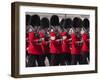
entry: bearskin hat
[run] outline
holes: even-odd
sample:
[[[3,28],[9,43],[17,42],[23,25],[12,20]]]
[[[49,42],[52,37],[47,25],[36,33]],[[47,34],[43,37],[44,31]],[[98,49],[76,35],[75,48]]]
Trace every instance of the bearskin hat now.
[[[89,19],[85,18],[83,21],[83,27],[87,29],[88,27],[89,29],[90,24]]]
[[[64,21],[63,27],[66,28],[71,28],[72,26],[72,22],[71,18],[66,18]]]
[[[50,21],[50,25],[54,26],[58,26],[59,24],[59,17],[57,15],[53,15],[52,17],[51,15]]]
[[[36,26],[40,26],[40,17],[37,15],[32,15],[31,20],[31,24],[33,27]]]
[[[30,23],[31,16],[30,15],[26,15],[26,25],[29,25]]]
[[[40,24],[42,28],[48,28],[49,26],[49,19],[45,17],[41,19]]]
[[[66,19],[62,19],[60,22],[60,27],[63,28],[64,26],[64,20]]]
[[[73,20],[73,27],[76,28],[78,27],[82,27],[82,21],[79,17],[75,17]]]

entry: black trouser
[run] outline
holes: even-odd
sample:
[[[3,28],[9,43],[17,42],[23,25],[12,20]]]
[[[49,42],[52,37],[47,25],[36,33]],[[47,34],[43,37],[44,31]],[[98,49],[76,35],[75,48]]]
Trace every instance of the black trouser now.
[[[66,54],[62,53],[60,54],[59,55],[59,64],[62,65],[66,65]]]
[[[47,57],[49,64],[50,66],[51,58],[51,54],[49,53],[45,53],[45,57]]]
[[[59,65],[60,61],[60,54],[51,54],[51,60],[50,64],[51,66],[55,66]]]
[[[90,52],[83,52],[81,53],[82,57],[82,64],[88,64],[89,60],[89,56],[90,58],[89,53]]]
[[[81,54],[72,54],[72,59],[71,64],[73,65],[77,65],[77,63],[82,64],[82,59]]]
[[[64,65],[66,65],[66,62],[68,66],[69,65],[71,64],[71,54],[69,53],[61,53],[59,54],[52,54],[51,57],[51,66]]]
[[[26,56],[25,60],[26,64],[26,68],[28,65],[28,59],[29,55],[27,51],[26,52]]]
[[[71,62],[72,58],[71,53],[66,53],[66,63],[67,65],[71,65]]]
[[[42,55],[36,55],[36,60],[38,64],[38,66],[45,66],[45,55],[44,54]]]
[[[71,65],[71,54],[69,53],[61,53],[59,57],[61,58],[59,58],[60,64],[61,65],[67,65],[65,64],[70,65]]]
[[[28,62],[27,67],[42,66],[45,66],[45,61],[44,63],[45,59],[45,55],[40,54],[42,55],[32,55],[30,54],[28,58]],[[37,60],[37,64],[36,66],[36,62]]]
[[[35,57],[34,55],[30,54],[25,58],[28,59],[27,64],[26,62],[26,67],[35,67],[36,66]]]

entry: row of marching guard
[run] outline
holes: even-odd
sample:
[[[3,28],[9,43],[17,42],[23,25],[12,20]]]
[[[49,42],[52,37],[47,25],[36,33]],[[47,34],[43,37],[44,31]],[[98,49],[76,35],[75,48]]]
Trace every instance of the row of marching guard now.
[[[89,31],[90,23],[88,18],[80,19],[82,18],[78,17],[77,16],[72,19],[70,18],[63,18],[60,20],[58,15],[52,15],[49,20],[47,17],[44,17],[40,18],[40,16],[36,14],[35,15],[31,15],[27,14],[26,17],[26,67],[46,66],[52,66],[69,65],[80,65],[89,64],[90,61],[89,56],[90,51],[89,46],[90,42],[89,37]]]

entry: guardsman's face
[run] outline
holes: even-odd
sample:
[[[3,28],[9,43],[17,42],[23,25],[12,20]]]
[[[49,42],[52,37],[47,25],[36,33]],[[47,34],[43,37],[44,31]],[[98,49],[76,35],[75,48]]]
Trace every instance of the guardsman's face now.
[[[69,35],[70,34],[74,33],[75,29],[73,28],[72,27],[69,31]]]
[[[51,33],[52,32],[55,30],[51,29]]]
[[[55,36],[51,36],[51,40],[55,40]]]
[[[68,36],[63,36],[62,38],[64,41],[67,37]]]
[[[59,26],[55,26],[55,30],[58,30]]]
[[[78,27],[77,29],[76,27],[76,32],[80,32],[81,30],[82,29]]]
[[[85,30],[83,27],[81,30],[81,34],[82,34],[86,31]]]
[[[41,38],[42,41],[44,41],[44,38]]]

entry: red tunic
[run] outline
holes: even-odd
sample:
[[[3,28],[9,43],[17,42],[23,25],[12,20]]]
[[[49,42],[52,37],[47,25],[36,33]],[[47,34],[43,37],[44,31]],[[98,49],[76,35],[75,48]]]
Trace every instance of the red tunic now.
[[[82,38],[83,42],[82,51],[85,52],[89,52],[89,37],[87,33],[83,33]]]
[[[38,44],[38,40],[39,40],[36,36],[35,38],[35,33],[33,32],[29,32],[29,40],[28,53],[30,54],[34,54],[38,55],[42,54],[42,49],[40,44]]]
[[[58,40],[57,43],[57,51],[58,53],[62,53],[62,44],[60,40],[61,38],[61,33],[59,33],[57,37],[56,35],[56,40]]]
[[[45,53],[49,53],[49,50],[48,43],[45,42],[47,41],[43,41],[41,42],[42,52]]]
[[[56,40],[55,40],[50,40],[50,53],[53,54],[57,54],[61,53],[61,42],[60,41],[56,41],[60,38],[57,38],[60,36],[56,36],[56,33],[55,32],[51,32],[50,35],[52,37],[56,37]]]
[[[35,38],[36,40],[35,33],[33,32],[29,32],[28,35],[29,42],[33,42],[34,40]]]
[[[61,35],[64,36],[68,37],[64,40],[62,40],[62,53],[70,53],[70,40],[69,42],[70,37],[67,32],[62,32]]]
[[[79,39],[76,34],[72,33],[71,38],[72,36],[72,44],[71,48],[72,46],[71,53],[72,54],[79,54],[81,50],[81,48],[79,44],[77,43],[79,40]]]
[[[44,38],[44,40],[41,41],[41,43],[42,53],[49,53],[49,47],[47,41],[45,40],[46,37],[44,33],[43,32],[39,32],[40,38]]]
[[[62,46],[61,41],[57,41],[57,53],[60,53],[61,55],[62,51]]]
[[[50,43],[50,53],[53,54],[59,54],[58,47],[58,42],[55,40],[51,40]]]
[[[66,39],[62,41],[62,53],[70,53],[70,47],[68,39]]]

